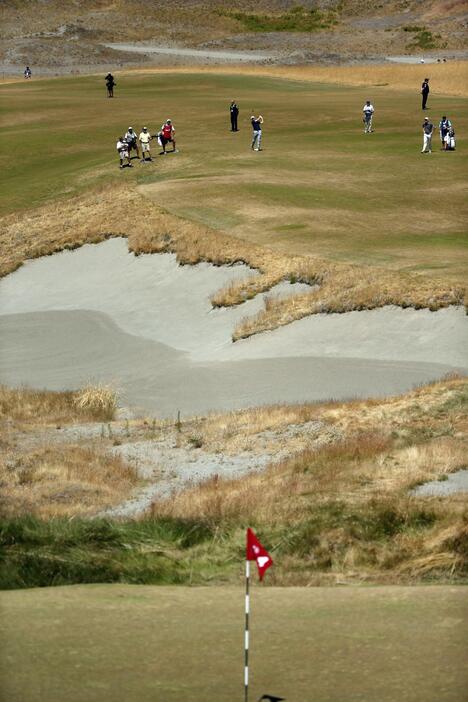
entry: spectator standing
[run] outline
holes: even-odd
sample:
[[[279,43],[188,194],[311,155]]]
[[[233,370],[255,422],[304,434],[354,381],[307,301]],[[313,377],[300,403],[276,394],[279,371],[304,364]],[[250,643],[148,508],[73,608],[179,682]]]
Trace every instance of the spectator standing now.
[[[432,137],[434,126],[430,121],[428,117],[426,117],[422,125],[423,131],[423,148],[421,153],[432,153]]]
[[[446,143],[445,138],[452,125],[449,119],[444,115],[441,119],[439,123],[439,127],[440,137],[443,150]]]
[[[371,100],[367,100],[363,108],[364,133],[370,133],[373,131],[372,126],[373,116],[374,112],[374,108],[370,101]]]
[[[32,72],[29,66],[26,66],[25,70],[24,71],[24,78],[27,79],[31,79],[32,75]]]
[[[230,108],[231,131],[236,132],[238,131],[238,121],[239,109],[235,100],[234,99],[231,103]]]
[[[425,78],[423,82],[421,87],[422,101],[422,109],[428,109],[426,106],[427,101],[430,90],[429,85],[429,78]]]
[[[105,78],[106,85],[108,98],[113,98],[113,89],[116,84],[113,75],[110,73],[108,73]]]
[[[117,141],[116,148],[119,154],[120,164],[120,169],[124,169],[124,161],[127,160],[127,166],[132,167],[129,155],[128,144],[124,137],[120,136]]]
[[[263,120],[262,114],[257,117],[251,115],[251,121],[253,132],[253,136],[251,146],[252,150],[257,151],[261,151],[262,128]]]
[[[142,157],[141,161],[144,163],[146,162],[146,153],[150,158],[147,160],[152,161],[150,146],[150,142],[152,138],[147,128],[148,127],[143,127],[143,128],[139,136],[139,140],[141,145]]]

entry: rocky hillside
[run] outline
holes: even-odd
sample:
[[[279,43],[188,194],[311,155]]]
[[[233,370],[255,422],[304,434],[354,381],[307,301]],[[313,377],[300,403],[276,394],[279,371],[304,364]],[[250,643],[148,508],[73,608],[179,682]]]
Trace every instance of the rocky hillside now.
[[[0,43],[0,60],[5,70],[27,64],[69,70],[74,67],[99,65],[155,62],[155,57],[115,50],[104,45],[114,42],[158,42],[165,45],[205,48],[258,49],[271,53],[271,60],[282,62],[308,62],[370,59],[389,54],[432,52],[443,54],[466,48],[468,20],[468,2],[464,0],[390,0],[378,3],[372,0],[173,0],[169,3],[162,0],[69,0],[2,0],[2,39]]]

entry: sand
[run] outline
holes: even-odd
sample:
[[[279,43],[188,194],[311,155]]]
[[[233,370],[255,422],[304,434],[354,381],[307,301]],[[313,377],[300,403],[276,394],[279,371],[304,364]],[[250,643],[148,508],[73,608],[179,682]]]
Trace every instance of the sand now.
[[[256,311],[263,303],[262,295],[235,308],[212,310],[208,297],[231,280],[253,274],[246,266],[216,267],[206,263],[191,267],[178,265],[172,254],[134,256],[128,252],[126,239],[113,239],[26,263],[21,269],[0,281],[0,383],[57,389],[74,388],[90,381],[113,382],[121,393],[121,402],[159,417],[174,416],[179,408],[184,415],[273,403],[380,396],[403,392],[417,384],[441,377],[448,372],[468,370],[468,323],[463,309],[451,308],[434,312],[394,308],[337,315],[314,315],[278,329],[232,344],[231,333],[239,319]],[[302,290],[305,286],[283,283],[275,292],[281,294]]]

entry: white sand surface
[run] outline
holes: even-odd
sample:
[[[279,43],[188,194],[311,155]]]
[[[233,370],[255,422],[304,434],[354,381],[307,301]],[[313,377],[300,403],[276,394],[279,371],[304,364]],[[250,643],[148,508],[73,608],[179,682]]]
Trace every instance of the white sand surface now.
[[[229,281],[253,274],[246,266],[218,267],[206,263],[191,267],[178,265],[173,254],[135,256],[128,252],[126,240],[121,238],[31,261],[0,282],[0,382],[58,389],[77,387],[90,380],[112,382],[122,391],[122,401],[160,416],[173,416],[179,408],[186,415],[268,403],[385,395],[400,392],[454,370],[467,370],[468,324],[463,308],[451,308],[434,312],[389,307],[373,311],[311,316],[276,330],[232,344],[231,333],[238,320],[263,306],[262,295],[235,308],[212,310],[209,296]],[[285,282],[276,291],[278,295],[305,288]]]

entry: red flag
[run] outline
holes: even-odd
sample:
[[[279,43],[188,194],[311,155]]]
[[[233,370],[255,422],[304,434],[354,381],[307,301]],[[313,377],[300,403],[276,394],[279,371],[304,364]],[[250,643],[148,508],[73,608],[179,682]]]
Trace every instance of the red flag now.
[[[252,529],[248,528],[247,530],[246,551],[246,560],[250,561],[255,560],[257,565],[260,580],[262,580],[267,569],[273,564],[273,560],[269,554],[259,541]]]

